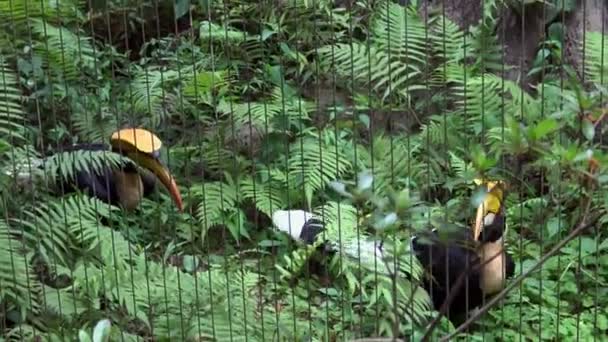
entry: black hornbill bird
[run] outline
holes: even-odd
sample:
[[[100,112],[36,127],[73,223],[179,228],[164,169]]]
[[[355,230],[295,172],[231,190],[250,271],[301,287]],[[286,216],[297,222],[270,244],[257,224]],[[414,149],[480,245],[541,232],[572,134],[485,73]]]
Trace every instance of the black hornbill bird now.
[[[436,310],[439,310],[457,282],[459,277],[464,273],[464,280],[455,293],[445,315],[453,322],[457,322],[465,314],[483,303],[485,298],[503,289],[507,279],[514,274],[515,265],[510,255],[503,249],[502,238],[505,228],[505,217],[503,204],[504,182],[498,182],[485,182],[485,193],[476,213],[473,229],[441,232],[437,230],[422,233],[411,238],[411,249],[425,270],[426,276],[422,285],[429,294]],[[309,245],[313,244],[324,228],[323,222],[311,213],[301,210],[278,210],[273,213],[272,221],[275,227],[297,240]],[[344,248],[345,253],[354,258],[360,257],[361,261],[369,261],[373,263],[374,255],[378,261],[386,255],[383,243],[375,243],[369,239],[358,242],[360,249]],[[374,269],[387,274],[394,274],[390,263],[384,263],[385,267],[379,267]],[[319,247],[326,252],[334,250],[336,241],[329,243],[325,242]]]
[[[125,128],[112,133],[110,140],[110,146],[103,144],[84,144],[74,145],[62,151],[84,150],[91,151],[109,151],[120,154],[130,159],[131,162],[124,163],[119,168],[107,166],[97,170],[75,172],[73,177],[61,179],[61,186],[64,193],[78,191],[82,191],[107,203],[119,206],[127,210],[133,210],[138,206],[144,196],[150,195],[156,187],[156,178],[160,181],[168,191],[179,210],[182,211],[182,201],[180,193],[174,178],[159,159],[162,142],[156,135],[144,129],[138,128]],[[143,170],[139,170],[138,166],[142,166]]]
[[[302,210],[276,210],[272,215],[272,221],[274,226],[279,230],[289,235],[295,240],[299,241],[307,245],[313,245],[326,227],[322,219],[312,213]],[[340,247],[346,256],[359,260],[364,268],[368,266],[387,275],[393,274],[392,265],[384,262],[384,268],[375,264],[376,260],[380,264],[385,257],[386,252],[382,242],[379,243],[367,238],[363,238],[357,241],[342,239],[342,245],[338,247],[338,241],[333,241],[325,240],[317,246],[316,250],[324,254],[329,254],[334,252]],[[319,264],[312,268],[323,268]]]
[[[484,299],[500,291],[504,288],[507,278],[512,277],[515,269],[515,265],[510,255],[504,250],[502,241],[505,229],[505,217],[503,204],[504,188],[504,182],[485,182],[485,192],[484,197],[477,209],[475,222],[473,229],[460,232],[446,232],[444,236],[435,229],[429,234],[420,234],[426,238],[424,243],[418,236],[412,237],[412,248],[423,267],[428,273],[423,285],[431,297],[436,310],[440,310],[444,302],[453,290],[458,292],[451,294],[453,298],[445,313],[452,322],[459,321],[476,308],[483,303]],[[458,289],[455,285],[464,271],[464,280]]]

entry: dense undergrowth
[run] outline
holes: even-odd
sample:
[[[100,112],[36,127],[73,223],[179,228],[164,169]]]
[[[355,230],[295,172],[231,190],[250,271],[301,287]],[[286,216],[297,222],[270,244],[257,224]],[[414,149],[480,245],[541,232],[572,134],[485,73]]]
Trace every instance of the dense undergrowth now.
[[[497,0],[486,6],[482,22],[466,32],[436,12],[425,19],[414,4],[407,8],[390,2],[266,1],[200,2],[189,14],[187,1],[176,1],[177,20],[171,4],[142,1],[86,4],[77,1],[37,2],[25,0],[0,0],[0,153],[2,193],[0,232],[0,293],[3,339],[76,340],[105,318],[112,322],[112,340],[342,340],[370,336],[420,336],[435,315],[418,283],[420,267],[407,251],[410,235],[420,229],[471,224],[475,177],[503,178],[509,185],[507,247],[517,261],[516,276],[526,271],[574,227],[590,216],[601,215],[596,225],[553,256],[468,331],[469,339],[605,340],[608,329],[608,231],[605,141],[606,69],[608,36],[587,32],[585,82],[559,62],[560,42],[550,35],[552,51],[541,50],[534,72],[543,74],[542,84],[524,85],[503,78],[502,48],[497,42],[495,9],[507,5]],[[91,160],[99,163],[118,158],[108,153],[72,153],[39,159],[59,146],[84,141],[106,141],[114,130],[127,125],[144,127],[157,133],[165,143],[163,152],[185,197],[185,213],[178,213],[163,191],[130,214],[82,195],[55,196],[51,190],[52,175],[70,172]],[[338,253],[326,261],[322,274],[307,272],[309,250],[271,229],[269,217],[275,209],[304,208],[317,212],[329,224],[326,238],[345,246],[361,239],[385,239],[399,262],[399,278],[382,272],[382,261]],[[374,181],[363,189],[386,201],[343,197],[338,189],[368,182],[367,172]],[[446,319],[435,332],[442,335],[452,328]],[[398,213],[390,229],[381,225]],[[600,169],[589,171],[591,157]]]

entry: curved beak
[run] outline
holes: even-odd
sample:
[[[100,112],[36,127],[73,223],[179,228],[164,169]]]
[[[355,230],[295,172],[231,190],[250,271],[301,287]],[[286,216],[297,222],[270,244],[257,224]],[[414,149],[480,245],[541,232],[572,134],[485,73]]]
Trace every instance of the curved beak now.
[[[151,171],[160,181],[168,191],[180,212],[183,210],[183,205],[181,195],[178,187],[173,177],[166,166],[165,167],[159,159],[153,156],[141,153],[135,153],[135,155],[130,155],[131,159],[132,159],[141,166]]]
[[[492,184],[486,184],[487,192],[484,196],[482,201],[477,208],[476,216],[474,225],[473,230],[473,237],[475,241],[478,241],[480,235],[483,229],[484,222],[485,218],[489,215],[495,215],[499,213],[502,205],[503,192],[499,184],[494,183]]]
[[[484,200],[478,207],[477,209],[475,221],[473,229],[473,238],[476,242],[478,240],[481,233],[482,228],[483,220],[487,212],[485,209]]]

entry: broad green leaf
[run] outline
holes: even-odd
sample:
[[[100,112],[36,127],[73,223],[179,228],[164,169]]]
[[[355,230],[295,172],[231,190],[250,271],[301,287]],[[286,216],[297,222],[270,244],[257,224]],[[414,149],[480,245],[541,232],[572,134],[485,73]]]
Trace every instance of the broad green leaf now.
[[[545,137],[557,129],[558,129],[558,124],[556,120],[550,118],[542,121],[537,124],[536,125],[533,130],[533,136],[535,140],[539,140]]]
[[[591,121],[587,120],[583,120],[582,123],[582,130],[583,134],[587,140],[592,141],[595,135],[595,127],[593,123]]]

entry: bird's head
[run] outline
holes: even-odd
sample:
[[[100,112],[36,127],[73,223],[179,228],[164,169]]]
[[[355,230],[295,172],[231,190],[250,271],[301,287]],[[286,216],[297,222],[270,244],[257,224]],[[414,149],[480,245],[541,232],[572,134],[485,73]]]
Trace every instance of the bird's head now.
[[[110,141],[113,151],[117,152],[127,157],[132,160],[138,165],[152,172],[160,181],[168,191],[179,210],[183,208],[181,195],[178,187],[173,177],[166,166],[160,160],[160,150],[162,143],[160,139],[154,134],[144,129],[136,128],[125,128],[112,133]]]
[[[477,208],[475,221],[473,229],[473,236],[474,240],[480,240],[484,242],[491,241],[496,241],[502,237],[505,224],[503,201],[506,188],[506,184],[502,181],[491,181],[476,179],[475,182],[477,185],[482,186],[483,194],[480,202]]]

